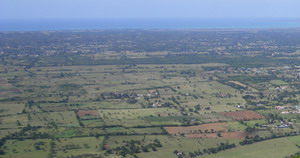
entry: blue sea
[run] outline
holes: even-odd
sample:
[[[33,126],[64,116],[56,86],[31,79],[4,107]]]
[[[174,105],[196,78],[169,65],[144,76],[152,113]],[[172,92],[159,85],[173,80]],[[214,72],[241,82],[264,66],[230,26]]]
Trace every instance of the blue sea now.
[[[107,29],[210,29],[233,28],[300,28],[300,19],[290,19],[287,18],[283,19],[110,19],[88,20],[0,20],[0,31],[32,31],[55,30],[84,30]]]

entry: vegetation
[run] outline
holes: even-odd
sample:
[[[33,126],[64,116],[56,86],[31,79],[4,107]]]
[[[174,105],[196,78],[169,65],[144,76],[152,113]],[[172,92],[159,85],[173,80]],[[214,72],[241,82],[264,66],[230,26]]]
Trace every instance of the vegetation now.
[[[298,30],[275,30],[186,30],[182,31],[124,30],[49,32],[12,32],[0,33],[0,157],[51,157],[56,158],[71,157],[75,158],[88,157],[177,157],[219,157],[226,158],[241,157],[245,158],[258,157],[298,157],[300,144],[300,102],[300,67],[299,62],[300,34]]]

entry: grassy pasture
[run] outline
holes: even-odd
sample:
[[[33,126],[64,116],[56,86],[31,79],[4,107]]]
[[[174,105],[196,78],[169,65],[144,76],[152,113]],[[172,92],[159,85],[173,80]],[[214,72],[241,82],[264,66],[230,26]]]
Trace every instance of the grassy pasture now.
[[[0,108],[1,108],[0,112],[0,116],[7,115],[17,114],[21,113],[24,108],[25,107],[23,103],[17,104],[19,103],[0,103]]]
[[[209,123],[223,121],[230,121],[230,118],[229,118],[218,113],[206,113],[206,111],[204,115],[204,112],[199,115],[195,115],[194,117],[198,118],[204,123]]]
[[[169,125],[170,124],[177,125],[181,124],[180,120],[177,119],[181,117],[181,115],[178,110],[174,109],[162,108],[151,108],[149,109],[134,109],[112,110],[98,110],[99,114],[106,124],[107,125],[120,125],[129,127],[138,126],[164,125],[163,124]]]
[[[28,123],[28,118],[27,114],[20,114],[18,115],[14,115],[2,117],[0,117],[0,128],[17,128],[26,127]]]
[[[21,129],[14,128],[12,129],[1,129],[0,132],[0,139],[6,136],[10,136],[8,135],[13,134],[21,131]]]
[[[106,132],[101,128],[89,128],[69,127],[68,128],[64,127],[61,127],[57,128],[40,128],[33,132],[40,133],[45,133],[52,137],[57,138],[68,138],[84,136],[94,136],[98,134],[100,135],[104,135]]]
[[[48,158],[46,157],[50,156],[50,140],[46,139],[37,139],[35,140],[24,140],[20,141],[16,140],[9,140],[4,144],[3,148],[6,154],[1,156],[3,156],[3,158],[33,158],[31,157]]]
[[[215,75],[213,71],[204,71],[210,67],[220,68],[229,66],[224,64],[212,63],[211,64],[179,65],[121,65],[99,66],[64,66],[31,68],[26,71],[12,72],[6,76],[0,74],[9,88],[16,88],[25,93],[9,93],[4,97],[21,96],[20,101],[4,101],[0,103],[0,119],[1,137],[19,131],[28,124],[34,127],[21,136],[24,141],[10,140],[4,145],[12,148],[5,148],[6,156],[19,157],[23,152],[25,157],[31,153],[37,157],[45,157],[49,155],[50,149],[50,140],[42,139],[47,142],[43,151],[37,151],[34,145],[39,139],[28,141],[32,138],[53,138],[54,144],[54,157],[64,157],[79,156],[83,154],[104,154],[105,151],[101,150],[101,144],[106,134],[109,138],[103,142],[108,149],[122,147],[125,141],[134,140],[142,140],[142,145],[146,145],[158,139],[163,146],[154,151],[137,153],[138,157],[177,157],[173,152],[177,150],[187,153],[218,146],[222,142],[226,142],[238,144],[246,135],[244,131],[247,126],[257,128],[256,124],[267,124],[266,120],[258,120],[244,121],[243,124],[234,120],[229,116],[225,116],[220,112],[229,112],[244,111],[243,107],[238,109],[237,105],[248,105],[243,97],[246,93],[257,96],[258,91],[251,87],[269,89],[265,91],[267,95],[276,92],[275,86],[285,86],[284,80],[270,80],[262,82],[257,81],[258,77],[253,75],[248,78],[238,74],[221,74]],[[297,119],[297,114],[281,115],[279,111],[270,107],[265,110],[253,110],[261,114],[276,113],[285,118]],[[230,83],[247,88],[242,92],[221,82],[225,77]],[[271,129],[275,133],[283,133],[298,130],[299,123],[294,122],[296,129]],[[243,145],[229,150],[243,155],[242,150],[247,150]],[[163,127],[168,128],[172,126],[178,130],[167,136]],[[262,136],[271,136],[271,131],[257,131],[252,133]],[[192,131],[200,129],[209,131],[204,136]],[[75,115],[81,111],[89,111],[92,115]],[[263,145],[256,147],[249,145],[249,149],[254,151],[264,147]],[[28,145],[26,149],[14,149],[22,145]],[[115,157],[115,154],[109,154],[104,157]],[[298,139],[294,139],[293,144],[299,144]],[[221,131],[221,137],[217,136],[217,131]],[[287,146],[291,145],[284,140],[283,143]],[[134,54],[129,54],[137,58],[141,57]],[[265,152],[273,152],[270,148]],[[223,157],[219,152],[217,157]],[[114,96],[114,94],[121,94],[121,96]],[[27,114],[20,114],[23,110]],[[179,135],[181,131],[185,136]],[[18,74],[22,76],[13,77]],[[108,58],[115,58],[115,55]],[[135,102],[130,102],[131,98]],[[95,136],[100,136],[98,140]]]
[[[80,138],[64,138],[58,139],[55,141],[54,142],[55,145],[54,146],[55,157],[67,157],[80,155],[87,154],[100,154],[99,151],[101,145],[100,145],[103,140],[103,137],[96,138],[94,137],[82,137]]]
[[[29,115],[29,124],[32,126],[45,126],[54,125],[52,124],[59,126],[69,126],[78,127],[79,125],[78,121],[76,118],[76,114],[72,111],[68,111],[64,112],[58,112],[40,113],[33,113]]]
[[[105,128],[105,130],[109,135],[114,134],[112,135],[117,134],[162,134],[163,132],[163,130],[162,129],[158,127],[142,128],[134,128],[118,127],[112,127],[110,128]]]
[[[281,80],[271,80],[270,82],[271,84],[279,86],[288,85],[288,83]]]
[[[215,139],[213,138],[191,139],[183,137],[163,136],[112,136],[108,138],[107,144],[108,148],[115,148],[119,146],[122,146],[122,142],[125,140],[141,140],[143,144],[146,144],[153,141],[153,140],[157,139],[161,142],[162,146],[161,148],[157,148],[157,151],[153,152],[142,152],[136,155],[143,158],[169,157],[173,157],[175,158],[177,156],[172,152],[175,150],[181,151],[186,153],[204,149],[205,148],[213,147],[217,146],[217,144],[221,142],[225,142],[225,140]],[[238,141],[234,140],[228,140],[228,142],[232,143],[236,143]],[[113,155],[109,155],[107,156],[111,156]]]
[[[300,142],[298,141],[300,136],[294,136],[296,137],[280,138],[274,139],[256,143],[250,145],[242,146],[228,150],[220,152],[219,153],[210,155],[202,156],[200,157],[207,158],[215,158],[219,157],[226,158],[242,158],[240,157],[247,158],[266,158],[264,157],[281,158],[290,155],[299,151],[299,148],[295,145]]]

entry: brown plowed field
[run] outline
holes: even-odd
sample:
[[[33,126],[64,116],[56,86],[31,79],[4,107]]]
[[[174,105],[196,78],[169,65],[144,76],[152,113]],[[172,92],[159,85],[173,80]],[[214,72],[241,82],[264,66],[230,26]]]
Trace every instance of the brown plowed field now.
[[[90,116],[98,116],[98,112],[95,110],[79,110],[77,113],[77,114],[79,117]]]
[[[251,120],[260,119],[264,119],[264,116],[261,115],[253,111],[236,111],[234,112],[223,112],[219,113],[221,114],[228,117],[232,118],[234,120]]]

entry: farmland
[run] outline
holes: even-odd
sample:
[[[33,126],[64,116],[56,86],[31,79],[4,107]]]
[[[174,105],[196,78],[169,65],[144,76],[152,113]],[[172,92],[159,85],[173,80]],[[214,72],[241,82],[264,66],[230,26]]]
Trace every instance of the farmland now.
[[[266,156],[267,155],[274,158],[280,158],[289,155],[289,153],[293,153],[299,151],[298,147],[293,142],[294,139],[299,139],[299,135],[295,137],[286,138],[282,138],[271,140],[270,140],[247,146],[240,147],[230,150],[218,153],[219,154],[214,155],[204,156],[206,158],[211,158],[221,156],[225,158],[238,158],[242,157],[247,158],[262,158]]]
[[[292,34],[288,31],[262,31],[258,33],[243,31],[217,31],[218,35],[212,35],[214,31],[195,31],[193,35],[189,32],[172,32],[174,36],[164,36],[158,31],[124,31],[67,32],[62,34],[56,32],[24,33],[25,37],[20,34],[10,33],[0,35],[11,37],[6,40],[0,37],[0,105],[0,156],[5,158],[14,157],[64,158],[99,157],[138,157],[142,158],[153,157],[175,158],[200,157],[243,157],[247,158],[258,157],[286,157],[299,152],[300,118],[300,74],[299,57],[294,53],[300,46],[297,42],[297,30]],[[294,45],[279,42],[282,34],[286,34],[293,38]],[[149,41],[154,34],[162,38],[162,43]],[[124,39],[126,34],[126,40],[132,38],[132,43],[115,44],[119,40]],[[20,42],[16,44],[10,40],[15,38],[29,40],[26,44]],[[105,40],[111,40],[100,44],[91,39],[104,40],[101,36],[106,36]],[[36,51],[34,39],[36,39],[43,39]],[[244,41],[234,47],[226,42]],[[193,43],[185,34],[194,37],[198,44]],[[138,32],[148,34],[147,38],[142,38]],[[137,37],[145,40],[143,47]],[[278,53],[274,53],[274,46],[278,47]],[[190,45],[182,46],[188,40]],[[62,43],[55,41],[58,36]],[[86,40],[94,41],[89,44]],[[27,39],[31,36],[35,38]]]

